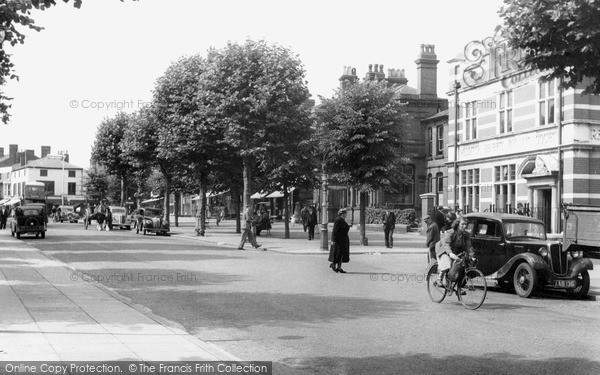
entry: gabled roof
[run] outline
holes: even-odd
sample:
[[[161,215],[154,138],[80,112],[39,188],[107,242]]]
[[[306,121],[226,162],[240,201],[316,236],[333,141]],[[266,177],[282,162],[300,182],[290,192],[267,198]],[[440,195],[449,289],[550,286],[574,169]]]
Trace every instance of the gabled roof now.
[[[63,161],[60,159],[46,156],[46,157],[29,162],[26,166],[18,166],[13,169],[15,170],[22,169],[30,167],[37,168],[59,169],[63,169]],[[64,168],[67,169],[84,169],[68,162],[64,162]]]
[[[429,120],[433,120],[439,118],[448,117],[449,113],[449,111],[447,108],[446,110],[439,112],[425,119],[425,121]]]

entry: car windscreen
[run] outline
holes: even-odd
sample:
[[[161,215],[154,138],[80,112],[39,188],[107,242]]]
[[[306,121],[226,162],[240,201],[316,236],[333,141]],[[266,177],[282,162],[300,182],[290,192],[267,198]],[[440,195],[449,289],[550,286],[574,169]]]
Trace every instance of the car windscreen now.
[[[145,216],[150,217],[161,217],[162,215],[160,211],[150,210],[146,209],[145,212]]]
[[[39,215],[41,214],[41,210],[37,209],[23,209],[22,211],[24,216],[32,216]]]
[[[521,221],[506,221],[504,224],[505,231],[507,238],[526,237],[545,240],[547,239],[544,225],[542,223]]]

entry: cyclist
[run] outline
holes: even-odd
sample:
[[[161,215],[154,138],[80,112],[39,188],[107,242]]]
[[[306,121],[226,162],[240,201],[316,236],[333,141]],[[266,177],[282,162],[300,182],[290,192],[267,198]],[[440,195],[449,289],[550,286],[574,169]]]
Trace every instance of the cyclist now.
[[[438,283],[442,285],[452,265],[452,260],[458,260],[458,254],[463,253],[467,256],[472,257],[474,256],[474,251],[470,239],[470,235],[466,230],[467,220],[461,216],[458,216],[451,225],[450,229],[446,231],[436,246],[436,255],[438,258]]]

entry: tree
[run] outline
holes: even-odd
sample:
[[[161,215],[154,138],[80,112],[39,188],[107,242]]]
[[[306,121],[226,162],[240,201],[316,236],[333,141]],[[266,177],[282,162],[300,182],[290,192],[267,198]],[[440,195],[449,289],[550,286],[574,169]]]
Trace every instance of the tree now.
[[[302,117],[302,106],[310,96],[304,80],[305,71],[298,57],[287,49],[276,45],[270,45],[263,41],[248,41],[244,44],[230,43],[222,50],[210,49],[207,59],[208,68],[202,75],[203,101],[210,110],[211,117],[210,121],[219,125],[223,135],[223,142],[231,147],[235,155],[242,161],[244,186],[243,191],[244,206],[250,203],[250,196],[252,192],[252,175],[271,144],[277,143],[281,134],[286,134],[288,138],[295,139],[296,128],[286,126],[294,116]]]
[[[25,35],[18,29],[18,25],[37,31],[43,30],[43,27],[37,26],[31,15],[31,10],[35,9],[43,11],[57,4],[56,0],[10,0],[4,1],[0,4],[0,87],[5,85],[7,78],[14,79],[19,79],[13,69],[14,65],[10,60],[11,55],[7,53],[3,46],[4,42],[10,43],[11,47],[25,42]],[[6,97],[0,90],[0,118],[3,123],[8,123],[10,116],[7,110],[11,107],[8,103],[12,98]],[[76,8],[81,8],[82,0],[73,0],[73,6]],[[63,0],[67,4],[70,0]]]
[[[96,138],[92,150],[92,155],[91,160],[92,164],[97,163],[105,167],[108,173],[116,176],[119,180],[121,184],[120,188],[121,192],[120,205],[123,206],[126,199],[125,194],[126,188],[125,184],[127,175],[132,171],[132,166],[125,157],[124,146],[122,142],[127,128],[131,120],[131,116],[121,112],[113,118],[105,118],[98,127],[96,134]]]
[[[108,175],[103,168],[93,164],[86,174],[83,181],[83,185],[85,188],[86,194],[86,198],[90,198],[95,201],[100,201],[108,196],[109,184],[109,180]]]
[[[498,13],[504,18],[504,25],[498,27],[508,36],[512,48],[521,48],[527,52],[526,62],[534,69],[538,69],[547,73],[545,79],[562,78],[564,88],[571,88],[582,82],[587,77],[593,81],[586,86],[585,92],[589,93],[600,94],[600,23],[600,0],[504,0],[505,4]]]
[[[405,176],[402,171],[402,166],[406,163],[408,155],[405,149],[403,139],[408,116],[391,88],[386,87],[386,82],[366,81],[354,83],[337,91],[335,96],[330,99],[321,98],[322,102],[316,112],[318,120],[316,139],[324,173],[330,173],[334,179],[358,189],[360,193],[360,218],[362,243],[365,244],[365,215],[368,192],[380,189],[391,191],[404,182]]]

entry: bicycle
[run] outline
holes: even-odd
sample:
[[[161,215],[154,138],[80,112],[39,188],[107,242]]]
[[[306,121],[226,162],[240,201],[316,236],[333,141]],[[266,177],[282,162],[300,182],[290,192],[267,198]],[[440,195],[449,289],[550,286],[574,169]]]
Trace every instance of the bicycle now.
[[[461,262],[461,274],[456,281],[451,281],[448,276],[448,272],[446,275],[446,285],[440,285],[438,281],[438,268],[437,261],[432,262],[427,273],[427,285],[429,296],[433,302],[440,303],[448,296],[452,295],[452,293],[456,292],[458,299],[465,308],[473,310],[478,309],[483,303],[486,297],[487,291],[487,282],[482,272],[475,267],[477,261],[461,253],[457,262]]]

